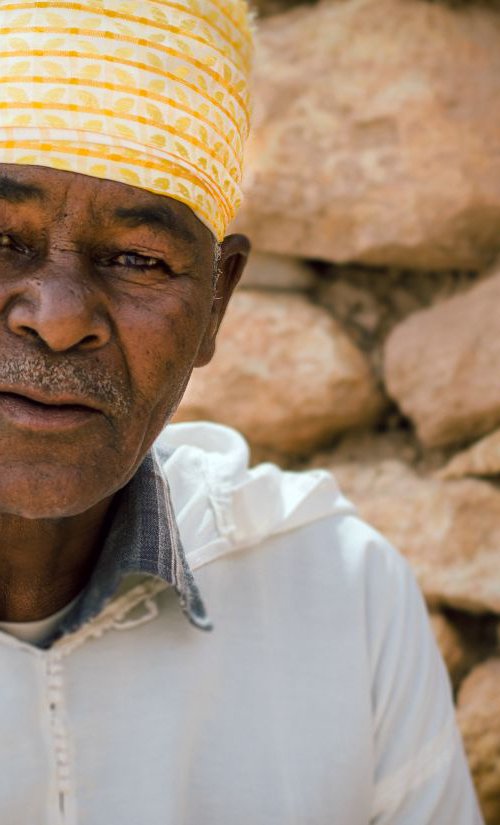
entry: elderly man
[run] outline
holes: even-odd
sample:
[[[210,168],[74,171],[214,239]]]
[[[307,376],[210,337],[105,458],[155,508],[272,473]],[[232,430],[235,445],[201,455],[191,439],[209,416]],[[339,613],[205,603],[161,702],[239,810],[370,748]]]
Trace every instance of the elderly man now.
[[[249,250],[246,238],[223,235],[238,203],[241,157],[248,121],[247,78],[252,42],[243,0],[103,0],[42,2],[0,2],[0,463],[0,588],[1,736],[0,817],[4,825],[328,825],[476,825],[481,822],[455,725],[448,684],[413,577],[399,556],[357,518],[327,473],[290,474],[268,465],[249,470],[246,444],[238,434],[212,424],[164,426],[175,411],[192,371],[211,360],[218,327]]]

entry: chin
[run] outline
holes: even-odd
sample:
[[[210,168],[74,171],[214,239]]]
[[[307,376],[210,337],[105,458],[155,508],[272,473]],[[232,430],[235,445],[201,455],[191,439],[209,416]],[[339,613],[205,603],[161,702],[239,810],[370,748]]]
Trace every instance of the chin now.
[[[0,513],[32,520],[41,520],[69,518],[85,512],[112,494],[117,488],[111,489],[104,479],[86,478],[79,468],[75,470],[71,467],[43,466],[39,465],[30,472],[23,467],[0,468]]]

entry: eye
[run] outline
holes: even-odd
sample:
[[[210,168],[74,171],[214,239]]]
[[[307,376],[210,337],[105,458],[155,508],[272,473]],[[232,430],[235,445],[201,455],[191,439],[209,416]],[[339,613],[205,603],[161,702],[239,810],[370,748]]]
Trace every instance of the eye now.
[[[23,245],[17,242],[9,234],[0,232],[0,252],[5,249],[9,249],[24,254],[29,254],[27,248]]]
[[[157,258],[143,255],[131,252],[125,252],[115,257],[110,263],[121,266],[134,269],[153,269],[157,267],[165,267],[164,262]]]
[[[2,233],[0,233],[0,248],[11,248],[15,246],[15,245],[12,239],[9,235]]]

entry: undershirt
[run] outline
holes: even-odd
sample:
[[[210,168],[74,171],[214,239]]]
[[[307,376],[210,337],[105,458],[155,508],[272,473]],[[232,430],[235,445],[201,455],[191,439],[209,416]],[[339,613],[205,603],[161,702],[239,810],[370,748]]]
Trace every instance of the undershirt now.
[[[55,613],[41,620],[28,622],[0,622],[0,631],[4,632],[18,639],[18,640],[32,644],[36,644],[54,631],[63,618],[68,614],[79,598],[80,593],[71,602]]]

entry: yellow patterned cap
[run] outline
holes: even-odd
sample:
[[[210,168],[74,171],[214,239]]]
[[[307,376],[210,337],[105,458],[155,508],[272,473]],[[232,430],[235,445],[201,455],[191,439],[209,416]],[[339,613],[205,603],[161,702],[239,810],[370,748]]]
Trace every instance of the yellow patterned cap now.
[[[241,200],[240,184],[243,148],[248,132],[249,107],[248,78],[253,44],[248,9],[244,0],[97,0],[40,2],[0,0],[0,162],[46,166],[130,184],[186,203],[220,241]]]

